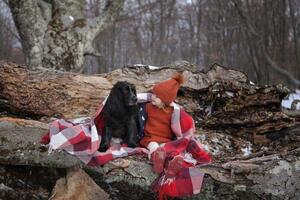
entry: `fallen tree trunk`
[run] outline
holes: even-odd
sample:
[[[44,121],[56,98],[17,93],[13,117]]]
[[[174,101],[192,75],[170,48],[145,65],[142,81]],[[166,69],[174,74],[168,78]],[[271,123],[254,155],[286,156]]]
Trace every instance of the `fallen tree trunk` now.
[[[20,66],[12,63],[0,62],[0,107],[4,108],[15,113],[22,113],[28,116],[52,116],[71,118],[82,116],[92,115],[103,98],[108,95],[111,88],[118,81],[128,81],[136,85],[138,92],[144,92],[149,90],[155,83],[169,78],[178,70],[170,67],[151,70],[146,66],[136,67],[127,67],[119,69],[107,74],[91,76],[87,76],[80,74],[74,74],[67,72],[44,70],[31,71],[27,70],[25,66]],[[184,86],[197,91],[203,89],[207,88],[212,84],[218,81],[239,81],[244,82],[247,80],[245,75],[239,72],[232,70],[228,70],[216,65],[211,70],[206,73],[195,73],[185,70],[184,73],[188,79]]]

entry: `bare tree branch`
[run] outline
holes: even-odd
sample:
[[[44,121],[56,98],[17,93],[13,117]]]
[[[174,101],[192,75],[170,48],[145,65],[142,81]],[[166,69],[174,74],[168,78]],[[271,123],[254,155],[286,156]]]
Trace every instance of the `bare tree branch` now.
[[[239,4],[238,0],[232,0],[233,3],[242,21],[248,30],[250,30],[251,34],[255,36],[258,39],[254,42],[257,42],[258,45],[256,46],[260,47],[267,62],[271,68],[273,70],[277,72],[281,75],[286,79],[288,83],[292,84],[294,87],[299,88],[300,84],[300,80],[299,80],[292,75],[292,74],[282,68],[271,58],[267,52],[266,48],[263,42],[262,38],[258,33],[254,27],[249,21],[249,20],[244,14]]]
[[[87,48],[84,52],[84,56],[89,56],[102,57],[101,53],[96,50],[95,48],[91,47],[89,48]]]
[[[271,67],[271,68],[279,73],[284,76],[287,81],[288,82],[292,85],[297,88],[300,86],[300,81],[293,76],[292,74],[287,71],[283,69],[275,62],[274,61],[268,54],[265,47],[262,43],[260,43],[263,51],[264,57],[266,58],[267,62]]]
[[[242,21],[248,30],[250,30],[251,34],[252,34],[257,37],[260,38],[259,34],[257,32],[253,26],[249,21],[247,17],[244,14],[237,0],[232,0],[233,3]]]
[[[122,8],[124,3],[124,0],[107,0],[106,6],[105,7],[102,13],[98,16],[92,19],[87,21],[87,23],[89,31],[90,38],[93,39],[103,30],[107,27],[115,20]]]
[[[294,41],[294,45],[296,61],[297,65],[299,65],[300,63],[300,59],[298,53],[298,42],[297,31],[298,33],[297,28],[297,23],[295,19],[294,8],[293,2],[290,0],[288,0],[289,8],[290,12],[291,22],[293,33]]]

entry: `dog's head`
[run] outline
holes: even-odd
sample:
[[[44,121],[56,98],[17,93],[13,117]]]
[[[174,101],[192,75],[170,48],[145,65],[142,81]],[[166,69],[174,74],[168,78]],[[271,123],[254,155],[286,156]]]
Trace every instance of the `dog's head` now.
[[[137,105],[137,100],[136,89],[134,85],[128,82],[124,81],[118,81],[114,86],[111,91],[111,94],[113,94],[114,98],[118,98],[119,100],[123,99],[124,104],[127,106],[132,106]]]

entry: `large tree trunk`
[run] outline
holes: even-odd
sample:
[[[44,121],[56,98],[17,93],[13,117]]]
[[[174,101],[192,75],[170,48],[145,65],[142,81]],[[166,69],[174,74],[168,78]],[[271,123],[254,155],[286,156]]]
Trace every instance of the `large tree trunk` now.
[[[27,65],[32,69],[40,67],[78,71],[82,68],[84,60],[84,55],[92,55],[99,56],[99,54],[92,45],[94,38],[114,20],[120,11],[123,5],[123,0],[116,0],[114,1],[108,0],[106,6],[101,15],[91,19],[85,19],[85,0],[66,0],[62,1],[58,0],[49,1],[41,0],[30,0],[26,1],[10,0],[9,3],[15,23],[20,35],[22,44],[26,59]]]
[[[146,66],[138,67],[127,67],[116,70],[108,74],[89,76],[64,72],[40,69],[42,70],[29,71],[25,66],[21,66],[11,63],[0,62],[0,102],[1,107],[5,107],[15,113],[22,113],[26,115],[47,116],[54,116],[72,118],[84,115],[92,115],[103,98],[108,95],[114,83],[118,81],[129,81],[136,85],[138,92],[145,92],[151,89],[154,83],[171,77],[177,71],[170,66],[163,69],[151,70]],[[185,76],[189,77],[184,86],[196,91],[200,90],[204,90],[217,81],[246,81],[246,76],[239,72],[232,70],[228,70],[216,65],[207,73],[202,73],[196,74],[190,71],[184,71]],[[183,64],[178,67],[185,67]]]

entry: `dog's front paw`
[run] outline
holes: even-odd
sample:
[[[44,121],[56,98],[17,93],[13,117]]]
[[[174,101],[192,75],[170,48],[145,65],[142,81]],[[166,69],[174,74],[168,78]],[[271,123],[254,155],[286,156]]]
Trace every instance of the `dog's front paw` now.
[[[101,152],[106,152],[108,148],[108,145],[100,145],[99,149],[97,149]]]
[[[137,143],[132,141],[129,141],[127,144],[127,146],[133,148],[137,147]]]

